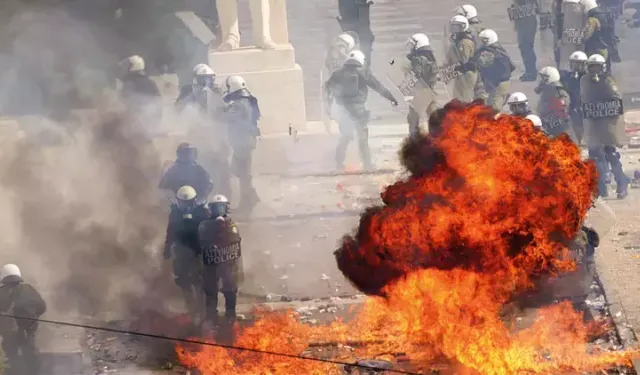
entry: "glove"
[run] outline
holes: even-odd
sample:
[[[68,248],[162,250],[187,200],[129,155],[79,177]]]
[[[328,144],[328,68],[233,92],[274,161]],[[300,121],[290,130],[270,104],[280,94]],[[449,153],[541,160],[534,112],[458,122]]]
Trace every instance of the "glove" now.
[[[390,101],[392,105],[392,106],[397,107],[399,103],[398,103],[396,99],[391,99]]]

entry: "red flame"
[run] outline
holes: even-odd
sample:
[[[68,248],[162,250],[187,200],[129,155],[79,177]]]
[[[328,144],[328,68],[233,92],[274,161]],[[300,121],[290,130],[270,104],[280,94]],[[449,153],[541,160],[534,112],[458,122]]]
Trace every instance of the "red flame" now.
[[[601,352],[588,346],[589,327],[567,302],[540,310],[538,318],[530,327],[514,333],[503,321],[500,314],[504,304],[516,294],[531,287],[535,276],[574,270],[575,265],[568,257],[567,244],[573,239],[596,193],[596,168],[591,162],[582,162],[578,148],[565,136],[551,140],[528,121],[517,117],[502,116],[497,119],[488,107],[453,102],[429,121],[434,134],[413,138],[403,147],[402,160],[412,176],[389,187],[382,195],[384,206],[370,208],[362,216],[357,234],[346,237],[336,255],[339,268],[359,289],[374,296],[367,301],[354,319],[347,322],[337,321],[327,326],[314,327],[298,323],[293,313],[262,314],[254,326],[238,331],[237,346],[283,353],[321,355],[309,349],[309,342],[360,342],[354,351],[331,353],[330,358],[395,358],[401,353],[409,359],[412,371],[428,371],[434,363],[443,361],[474,374],[509,375],[516,373],[549,374],[567,371],[586,371],[629,362],[632,352]],[[340,374],[338,367],[323,363],[207,347],[196,353],[178,350],[182,363],[202,370],[202,374]]]

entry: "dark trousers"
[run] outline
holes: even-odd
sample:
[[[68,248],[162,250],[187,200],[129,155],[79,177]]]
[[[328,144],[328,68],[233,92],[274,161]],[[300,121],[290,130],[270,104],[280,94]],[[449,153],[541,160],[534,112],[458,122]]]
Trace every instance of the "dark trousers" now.
[[[200,257],[191,248],[177,244],[173,246],[173,271],[176,285],[181,289],[185,303],[186,308],[193,317],[201,314],[202,304],[202,285],[201,262]]]
[[[367,169],[372,167],[369,144],[368,143],[368,119],[369,115],[363,106],[341,106],[337,118],[340,134],[340,138],[336,148],[335,161],[338,168],[343,168],[346,155],[347,148],[350,142],[354,140],[354,132],[357,138],[361,160],[364,168]]]
[[[213,265],[204,266],[203,279],[203,288],[205,296],[205,319],[216,323],[218,316],[218,293],[221,291],[225,299],[225,316],[233,318],[236,314],[236,308],[238,287],[241,280],[241,261],[236,260],[230,262]]]
[[[38,328],[38,322],[29,322],[24,325],[19,326],[16,330],[3,334],[2,347],[8,362],[9,370],[5,373],[8,375],[38,375],[40,370],[39,350],[36,345],[36,335]]]
[[[534,47],[535,45],[535,39],[537,31],[537,21],[536,17],[531,17],[520,20],[516,26],[517,30],[518,47],[519,47],[526,73],[532,75],[537,74],[537,58]]]
[[[630,178],[624,173],[620,159],[620,155],[614,146],[600,146],[598,147],[591,147],[589,150],[589,158],[593,160],[596,164],[598,175],[598,187],[599,195],[603,197],[608,196],[606,181],[606,177],[610,168],[616,182],[618,194],[626,190],[628,185],[630,182]]]

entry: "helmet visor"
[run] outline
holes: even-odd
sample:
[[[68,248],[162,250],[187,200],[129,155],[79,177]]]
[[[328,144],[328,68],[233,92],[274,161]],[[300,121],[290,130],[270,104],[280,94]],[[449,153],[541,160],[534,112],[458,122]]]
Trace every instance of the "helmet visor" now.
[[[453,23],[450,25],[450,29],[451,33],[460,33],[464,31],[464,25],[456,22],[457,23]]]
[[[213,86],[214,79],[212,75],[197,75],[194,80],[194,84],[200,88],[211,87]]]
[[[601,64],[598,63],[594,64],[587,64],[586,69],[587,67],[587,72],[591,74],[600,74],[604,72],[604,64]]]
[[[528,113],[529,111],[529,106],[527,102],[520,102],[516,103],[513,103],[509,105],[510,111],[511,109],[512,114],[517,115],[524,115]]]
[[[570,60],[569,64],[572,72],[585,72],[586,66],[586,62],[584,61],[574,60]]]
[[[209,205],[210,213],[211,211],[211,216],[215,218],[216,217],[225,216],[228,214],[229,210],[229,203],[225,202],[214,202]]]

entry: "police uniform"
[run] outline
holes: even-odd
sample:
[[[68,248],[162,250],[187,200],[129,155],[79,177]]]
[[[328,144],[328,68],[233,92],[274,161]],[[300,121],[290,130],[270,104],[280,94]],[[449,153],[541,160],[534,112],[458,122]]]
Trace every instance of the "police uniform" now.
[[[239,180],[241,193],[241,201],[240,203],[242,207],[252,207],[258,200],[258,196],[252,183],[252,154],[256,147],[256,141],[260,133],[257,120],[261,117],[257,99],[245,89],[238,91],[227,95],[224,99],[227,104],[225,111],[225,121],[228,126],[228,140],[233,151],[232,160],[232,168]]]
[[[576,142],[576,136],[570,124],[569,110],[571,103],[569,94],[560,81],[555,83],[543,85],[538,104],[537,113],[543,123],[544,130],[550,137],[556,137],[564,133],[568,134],[573,141]]]
[[[197,191],[197,196],[205,198],[211,193],[213,186],[209,173],[195,161],[188,161],[176,160],[167,170],[162,177],[159,186],[160,189],[170,190],[175,195],[182,186],[191,186]]]
[[[2,338],[2,348],[10,366],[10,374],[39,375],[40,369],[39,352],[36,343],[36,337],[39,322],[35,321],[2,317],[0,321],[0,334]],[[22,317],[37,319],[46,312],[46,304],[42,297],[35,288],[18,277],[11,276],[5,279],[0,287],[0,312]]]
[[[476,52],[473,59],[474,64],[478,69],[485,88],[488,94],[487,104],[497,111],[501,110],[504,104],[509,91],[509,82],[512,73],[516,68],[504,48],[496,42],[488,46],[482,46]]]
[[[520,19],[514,21],[517,34],[518,46],[520,50],[525,69],[525,72],[521,79],[527,78],[531,80],[535,80],[537,75],[537,58],[534,47],[536,34],[538,29],[538,21],[536,16],[534,13],[533,15]],[[514,0],[514,5],[523,6],[537,7],[538,5],[536,0]]]
[[[569,113],[577,144],[581,144],[584,132],[580,92],[580,80],[584,73],[570,72],[565,72],[562,78],[563,85],[566,88],[570,98]]]
[[[360,44],[360,49],[364,54],[366,58],[365,63],[370,66],[373,44],[375,38],[371,29],[370,22],[370,6],[373,1],[367,0],[338,0],[339,14],[338,20],[343,32],[355,32],[358,36]]]
[[[201,301],[201,266],[200,259],[198,255],[200,251],[198,232],[198,227],[201,222],[209,218],[209,214],[204,205],[197,205],[191,208],[182,208],[177,205],[172,205],[170,211],[166,234],[165,246],[164,251],[167,259],[173,256],[173,271],[176,285],[183,291],[186,305],[192,315],[197,314]]]
[[[469,64],[474,56],[475,50],[475,41],[471,32],[467,31],[451,35],[452,42],[447,53],[447,65],[452,65],[459,64],[458,71],[463,74],[453,79],[453,98],[457,99],[463,102],[472,102],[473,100],[480,99],[486,100],[487,96],[484,85],[479,77],[475,67]]]
[[[625,131],[624,116],[593,119],[584,118],[584,135],[589,151],[590,158],[594,160],[598,168],[599,175],[598,188],[600,196],[604,197],[608,196],[607,188],[605,180],[609,170],[608,165],[615,178],[618,196],[622,198],[626,196],[630,178],[623,172],[620,156],[616,149],[625,137]],[[593,78],[590,74],[586,74],[580,79],[581,99],[582,103],[595,103],[621,98],[618,88],[613,78],[608,75],[601,76],[598,82],[594,82]]]
[[[217,306],[218,302],[218,293],[222,292],[225,299],[225,316],[235,319],[238,288],[243,279],[241,239],[237,226],[229,216],[219,216],[202,222],[199,227],[200,249],[204,266],[203,273],[203,288],[205,296],[206,311],[205,316],[207,320],[216,323],[218,316]]]
[[[212,87],[194,89],[194,84],[183,85],[174,106],[178,111],[182,111],[188,107],[196,108],[208,121],[196,129],[197,134],[190,134],[190,137],[199,141],[199,148],[203,151],[200,159],[203,165],[210,171],[216,191],[231,197],[231,189],[229,161],[229,148],[227,142],[226,126],[222,126],[222,110],[224,106],[223,97],[223,89],[215,83]]]
[[[414,90],[414,102],[410,105],[407,119],[409,126],[410,134],[415,134],[418,132],[421,120],[424,116],[428,119],[431,114],[436,111],[438,107],[436,99],[436,93],[434,88],[437,82],[438,76],[438,66],[433,52],[430,47],[426,46],[412,51],[407,57],[411,65],[411,71],[418,80]]]
[[[353,138],[354,129],[357,135],[361,159],[366,170],[373,167],[368,142],[368,129],[369,113],[365,107],[370,87],[388,100],[395,102],[393,94],[380,83],[367,68],[353,66],[347,64],[333,73],[325,85],[325,93],[333,99],[333,113],[337,120],[341,136],[336,151],[335,161],[339,168],[343,167],[347,146]]]

